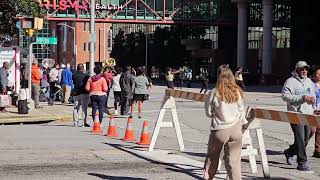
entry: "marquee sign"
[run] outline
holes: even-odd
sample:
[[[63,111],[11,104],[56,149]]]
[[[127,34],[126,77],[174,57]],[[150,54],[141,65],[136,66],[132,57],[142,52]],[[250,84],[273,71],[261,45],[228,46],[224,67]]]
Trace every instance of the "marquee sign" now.
[[[56,0],[50,1],[51,0],[46,0],[44,1],[39,1],[40,5],[45,7],[45,9],[50,10],[59,10],[64,11],[68,9],[73,9],[76,11],[83,10],[87,11],[90,10],[90,3],[86,0],[60,0],[57,2]],[[106,11],[115,10],[123,10],[123,5],[102,4],[101,4],[95,4],[96,10],[108,10]]]

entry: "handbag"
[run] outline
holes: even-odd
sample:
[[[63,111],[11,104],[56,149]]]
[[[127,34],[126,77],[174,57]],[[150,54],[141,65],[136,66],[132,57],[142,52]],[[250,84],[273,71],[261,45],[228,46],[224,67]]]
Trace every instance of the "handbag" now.
[[[9,106],[10,102],[9,100],[9,96],[7,95],[0,95],[0,107],[4,107]]]
[[[145,94],[144,96],[144,100],[149,100],[150,94]]]

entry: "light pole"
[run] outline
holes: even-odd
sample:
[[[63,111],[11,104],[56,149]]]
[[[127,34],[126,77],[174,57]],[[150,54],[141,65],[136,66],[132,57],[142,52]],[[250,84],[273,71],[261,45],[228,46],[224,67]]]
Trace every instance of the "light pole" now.
[[[95,36],[95,0],[91,0],[90,5],[90,51],[89,68],[90,76],[93,76],[94,74],[93,70],[94,68],[94,59],[95,51],[94,53]]]
[[[64,26],[73,30],[73,38],[74,42],[73,49],[73,65],[71,65],[75,67],[77,65],[75,64],[76,62],[77,49],[76,46],[77,46],[76,43],[76,38],[75,33],[76,35],[75,27],[73,27],[69,25],[68,25],[65,23],[58,23],[57,26]]]

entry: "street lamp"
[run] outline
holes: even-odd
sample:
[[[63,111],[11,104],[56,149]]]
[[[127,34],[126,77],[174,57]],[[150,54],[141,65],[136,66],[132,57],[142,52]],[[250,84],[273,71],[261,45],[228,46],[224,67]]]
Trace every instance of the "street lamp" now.
[[[57,26],[64,26],[73,30],[73,41],[74,39],[73,52],[74,55],[73,60],[73,65],[71,65],[75,67],[75,65],[76,61],[75,61],[77,53],[76,36],[75,37],[76,32],[75,31],[75,27],[73,27],[69,25],[68,25],[65,23],[58,23]]]

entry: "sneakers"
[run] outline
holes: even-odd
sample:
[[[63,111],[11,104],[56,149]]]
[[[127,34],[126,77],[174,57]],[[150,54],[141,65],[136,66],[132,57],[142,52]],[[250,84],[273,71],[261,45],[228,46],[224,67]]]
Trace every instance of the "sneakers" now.
[[[78,121],[74,121],[73,124],[74,127],[77,127],[78,125]]]
[[[114,115],[118,115],[119,114],[117,109],[116,111],[115,109]]]
[[[290,156],[287,149],[285,151],[284,149],[284,154],[286,158],[287,163],[290,165],[294,165],[294,161],[292,156]]]
[[[310,165],[309,167],[307,163],[301,163],[303,164],[298,164],[297,169],[301,171],[310,171],[311,169]]]

